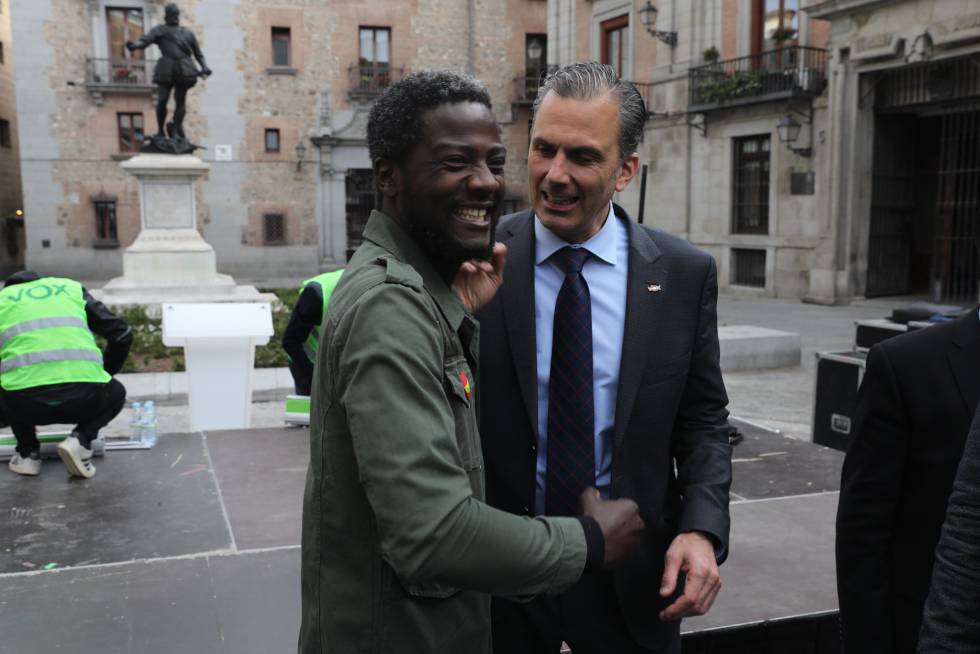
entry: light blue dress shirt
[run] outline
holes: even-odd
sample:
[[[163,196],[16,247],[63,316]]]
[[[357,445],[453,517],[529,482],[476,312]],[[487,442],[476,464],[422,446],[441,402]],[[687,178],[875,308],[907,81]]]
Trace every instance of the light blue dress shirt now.
[[[593,353],[593,392],[595,423],[595,457],[596,485],[603,497],[608,499],[611,477],[614,419],[625,322],[627,283],[628,245],[628,229],[614,216],[611,203],[609,213],[601,230],[584,243],[572,247],[585,247],[591,254],[581,271],[589,288],[591,300]],[[535,326],[537,364],[538,440],[536,476],[535,511],[538,516],[544,513],[547,457],[548,404],[554,317],[557,295],[564,280],[564,274],[549,258],[553,253],[569,244],[547,229],[535,215]]]

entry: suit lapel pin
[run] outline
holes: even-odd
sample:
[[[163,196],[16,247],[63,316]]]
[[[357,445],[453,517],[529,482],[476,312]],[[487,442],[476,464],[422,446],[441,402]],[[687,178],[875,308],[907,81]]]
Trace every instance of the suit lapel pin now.
[[[660,284],[650,283],[646,287],[648,292],[652,293],[656,293],[662,291],[662,287]]]

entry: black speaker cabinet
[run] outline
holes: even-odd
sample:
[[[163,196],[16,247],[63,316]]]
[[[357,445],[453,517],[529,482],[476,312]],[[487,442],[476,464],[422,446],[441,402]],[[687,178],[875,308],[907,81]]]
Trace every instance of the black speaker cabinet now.
[[[850,437],[857,396],[857,392],[864,370],[866,359],[866,353],[861,351],[825,352],[817,353],[816,384],[812,428],[813,442],[842,451],[846,450]]]
[[[879,342],[906,332],[908,330],[908,326],[904,324],[898,323],[885,319],[869,319],[856,321],[855,338],[855,343],[856,349],[866,351],[872,346]]]

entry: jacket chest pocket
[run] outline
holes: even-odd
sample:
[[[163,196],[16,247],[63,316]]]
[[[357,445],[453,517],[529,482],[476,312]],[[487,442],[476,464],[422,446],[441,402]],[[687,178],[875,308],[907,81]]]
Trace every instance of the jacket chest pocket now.
[[[448,359],[444,365],[444,384],[454,417],[456,436],[460,457],[460,463],[469,476],[474,495],[482,501],[485,495],[482,452],[479,437],[475,405],[476,399],[473,375],[465,357],[460,356]]]

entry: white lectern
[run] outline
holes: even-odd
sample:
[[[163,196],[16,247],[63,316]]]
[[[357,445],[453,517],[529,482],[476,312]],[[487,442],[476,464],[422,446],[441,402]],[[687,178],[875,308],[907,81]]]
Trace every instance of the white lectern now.
[[[173,304],[163,303],[162,308],[162,338],[165,345],[184,348],[188,383],[190,414],[190,429],[195,430],[248,428],[250,424],[250,408],[252,396],[252,376],[255,346],[266,344],[273,333],[270,303],[201,303]]]

